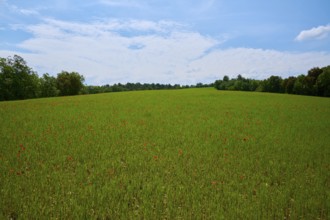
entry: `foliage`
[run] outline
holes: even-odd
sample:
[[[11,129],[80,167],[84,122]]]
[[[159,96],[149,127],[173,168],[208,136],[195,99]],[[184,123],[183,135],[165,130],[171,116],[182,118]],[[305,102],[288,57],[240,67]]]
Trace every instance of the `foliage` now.
[[[32,71],[32,69],[28,67],[24,59],[16,55],[12,58],[10,57],[6,59],[2,58],[0,60],[0,100],[8,100],[23,99],[34,98],[39,96],[39,92],[40,84],[39,79],[36,73]]]
[[[282,78],[278,76],[274,76],[272,75],[267,79],[263,81],[263,90],[261,91],[274,93],[278,93],[282,92],[282,88],[281,86],[282,82]]]
[[[330,97],[330,66],[328,66],[323,68],[322,67],[322,72],[317,79],[316,84],[316,86],[318,90],[318,94],[322,96]]]
[[[172,91],[150,91],[114,93],[87,96],[61,97],[0,103],[0,219],[330,219],[329,177],[330,137],[326,131],[330,129],[330,100],[318,97],[275,95],[267,93],[223,92],[208,88],[204,89],[187,89]]]
[[[305,76],[302,74],[298,76],[295,81],[293,88],[293,93],[296,94],[307,95],[307,92],[306,87],[304,81],[305,83]]]
[[[255,91],[257,88],[259,84],[259,80],[247,79],[240,75],[238,75],[236,79],[231,79],[231,81],[227,75],[226,74],[223,78],[223,80],[216,80],[214,84],[215,88],[216,88],[220,90],[229,90],[248,91]]]
[[[76,72],[71,72],[63,71],[57,74],[57,77],[51,76],[47,73],[40,77],[27,65],[24,59],[14,54],[14,57],[0,58],[0,101],[26,99],[43,97],[68,96],[82,94],[91,94],[113,92],[144,90],[178,89],[191,88],[214,87],[219,90],[253,91],[279,93],[320,96],[329,96],[329,70],[330,66],[321,68],[317,67],[310,69],[306,76],[302,74],[296,77],[291,76],[284,79],[278,76],[271,76],[267,79],[263,80],[257,80],[245,78],[240,74],[236,78],[230,79],[226,74],[222,80],[217,80],[213,83],[208,84],[198,83],[195,85],[189,85],[150,83],[129,83],[123,84],[119,83],[112,85],[107,84],[102,86],[84,85],[84,76]]]
[[[291,77],[293,76],[289,77],[285,79],[282,82],[282,86],[281,84],[282,90],[285,92],[283,93],[293,94],[294,85],[297,78],[295,77]]]
[[[78,73],[76,72],[72,72],[70,73],[66,71],[63,71],[57,75],[57,87],[60,91],[60,95],[63,96],[74,95],[78,95],[81,90],[83,89],[84,85],[83,86],[84,78],[84,77]]]
[[[75,72],[69,73],[64,71],[58,74],[57,78],[53,77],[46,73],[40,79],[38,74],[31,69],[23,58],[15,54],[13,58],[9,57],[5,59],[6,58],[0,58],[0,101],[13,100],[27,99],[43,97],[52,97],[60,95],[77,95],[83,89],[84,85],[83,86],[84,77]]]
[[[82,93],[87,94],[95,94],[99,93],[116,92],[129,91],[150,90],[154,90],[173,89],[178,89],[194,87],[195,86],[182,86],[178,84],[172,85],[171,84],[147,83],[142,84],[140,83],[129,83],[123,84],[120,83],[112,85],[94,86],[85,86],[84,92]],[[195,87],[211,87],[211,85],[198,83]]]
[[[60,92],[58,88],[57,87],[57,80],[55,77],[51,76],[47,73],[46,74],[45,73],[41,79],[40,78],[41,84],[41,97],[54,97],[58,96]]]
[[[215,80],[214,87],[219,90],[226,90],[249,91],[269,92],[274,93],[283,93],[304,95],[321,96],[330,96],[329,93],[330,84],[329,77],[330,66],[326,67],[320,68],[316,67],[309,70],[307,75],[302,74],[296,77],[292,76],[284,79],[278,76],[271,76],[267,79],[260,81],[258,80],[246,79],[239,74],[237,78],[229,79],[229,77],[225,75],[222,80]]]
[[[41,78],[29,67],[27,65],[22,57],[15,55],[14,58],[8,57],[7,59],[3,58],[0,58],[0,101],[7,100],[12,100],[45,97],[68,96],[82,94],[91,94],[113,92],[131,91],[140,90],[151,90],[172,89],[176,89],[200,87],[214,87],[213,83],[209,84],[198,83],[195,85],[181,85],[177,84],[173,85],[169,84],[149,83],[132,83],[122,84],[120,83],[112,85],[94,86],[90,85],[86,87],[83,83],[85,79],[84,76],[76,72],[71,72],[63,71],[57,74],[57,77],[51,76],[46,72]]]

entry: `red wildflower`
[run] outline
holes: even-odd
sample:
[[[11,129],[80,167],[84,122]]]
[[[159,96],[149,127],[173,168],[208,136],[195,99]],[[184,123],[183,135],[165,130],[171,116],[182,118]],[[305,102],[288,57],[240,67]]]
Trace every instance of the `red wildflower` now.
[[[22,151],[26,150],[26,148],[22,145],[24,144],[21,144],[19,145]]]

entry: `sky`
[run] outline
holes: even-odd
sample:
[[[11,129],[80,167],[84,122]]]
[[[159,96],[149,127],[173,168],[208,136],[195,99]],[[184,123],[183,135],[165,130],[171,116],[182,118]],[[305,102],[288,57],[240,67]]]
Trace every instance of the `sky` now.
[[[174,1],[148,0],[54,0],[0,0],[0,57],[5,58],[16,54],[24,58],[29,66],[40,75],[46,73],[55,76],[62,71],[74,71],[83,75],[87,85],[100,85],[131,82],[191,85],[199,82],[211,83],[225,75],[233,78],[240,74],[245,78],[264,79],[274,75],[285,77],[306,74],[312,67],[322,67],[330,65],[330,0],[178,0]]]

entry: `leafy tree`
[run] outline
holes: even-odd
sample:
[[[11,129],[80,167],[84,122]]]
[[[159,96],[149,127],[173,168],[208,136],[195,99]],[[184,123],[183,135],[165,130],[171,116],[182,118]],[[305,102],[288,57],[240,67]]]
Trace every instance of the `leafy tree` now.
[[[305,85],[304,83],[305,79],[305,75],[302,74],[298,76],[295,81],[293,88],[293,93],[296,94],[304,95],[305,93]]]
[[[244,90],[244,81],[245,79],[239,74],[236,79],[231,80],[233,81],[233,90],[241,91]]]
[[[318,78],[321,73],[322,75],[323,70],[322,69],[318,67],[315,67],[309,70],[307,75],[308,77],[312,77],[314,79],[313,84],[315,84],[317,79]]]
[[[223,80],[216,80],[214,83],[214,87],[219,90],[227,90],[230,85],[230,79],[226,74],[223,78]]]
[[[42,75],[44,76],[40,79],[41,83],[41,96],[44,97],[53,97],[58,96],[60,92],[57,87],[57,81],[55,77],[51,76],[47,73]]]
[[[292,94],[293,92],[294,85],[296,80],[296,77],[292,77],[292,76],[288,78],[283,80],[282,83],[282,87],[285,93]]]
[[[245,79],[239,74],[237,77],[238,82],[239,81],[243,81]]]
[[[249,91],[256,91],[260,84],[260,81],[258,80],[249,80]]]
[[[233,87],[234,87],[234,90],[241,91],[243,90],[243,81],[239,80],[235,80]]]
[[[233,90],[250,91],[267,92],[278,93],[283,92],[291,94],[310,95],[326,96],[330,96],[330,72],[330,66],[321,68],[315,67],[308,71],[307,75],[302,74],[297,77],[291,76],[287,78],[283,79],[278,76],[271,76],[267,79],[261,81],[257,80],[249,79],[244,78],[242,75],[238,75],[236,79],[231,79],[230,80],[228,76],[224,76],[222,80],[216,80],[214,83],[214,87],[219,90]]]
[[[59,89],[60,93],[61,96],[74,95],[78,95],[81,90],[83,89],[84,85],[83,86],[84,78],[84,77],[78,73],[76,72],[71,72],[71,73],[64,71],[63,71],[57,75],[57,88]]]
[[[278,76],[273,76],[273,75],[268,78],[268,79],[263,82],[263,91],[266,92],[278,93],[282,92],[282,88],[281,86],[282,82],[282,78]]]
[[[316,83],[319,76],[322,74],[323,70],[317,67],[315,67],[309,70],[307,75],[303,77],[301,76],[299,84],[301,83],[301,90],[300,94],[305,95],[317,95],[318,91],[317,92],[317,87]]]
[[[15,99],[15,93],[13,88],[14,78],[14,69],[10,66],[5,58],[1,58],[0,61],[0,100],[11,100]]]
[[[218,90],[222,89],[221,88],[221,86],[222,80],[216,80],[214,83],[214,87]]]
[[[316,86],[317,84],[318,95],[323,96],[330,97],[330,66],[328,66],[321,69],[323,70],[322,74],[320,74],[317,80]]]
[[[38,75],[29,67],[27,65],[24,59],[15,54],[13,58],[9,57],[7,59],[1,58],[0,61],[0,100],[6,100],[25,99],[39,97],[40,93],[40,81]]]
[[[306,75],[303,81],[303,85],[304,91],[303,90],[304,95],[316,95],[316,92],[317,94],[315,83],[316,85],[316,78],[312,77],[307,75],[307,77]]]
[[[236,79],[229,79],[229,77],[224,75],[223,80],[216,80],[214,84],[214,87],[219,90],[229,90],[248,91],[254,91],[259,87],[260,83],[260,81],[258,80],[247,79],[243,77],[240,75],[238,75]]]
[[[263,80],[261,84],[262,88],[261,92],[279,92],[281,91],[281,87],[282,81],[281,77],[277,76],[271,76],[267,79]]]

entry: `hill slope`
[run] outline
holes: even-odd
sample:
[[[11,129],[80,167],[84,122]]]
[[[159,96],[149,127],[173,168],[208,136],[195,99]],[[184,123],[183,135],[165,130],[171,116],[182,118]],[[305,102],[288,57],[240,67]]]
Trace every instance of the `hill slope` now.
[[[329,196],[330,116],[330,99],[276,94],[219,91],[207,88],[196,89],[115,93],[0,103],[0,216],[7,218],[59,218],[63,219],[82,218],[121,219],[144,218],[149,219],[168,218],[199,219],[203,218],[220,219],[256,219],[282,218],[325,219],[329,218],[330,202]]]

